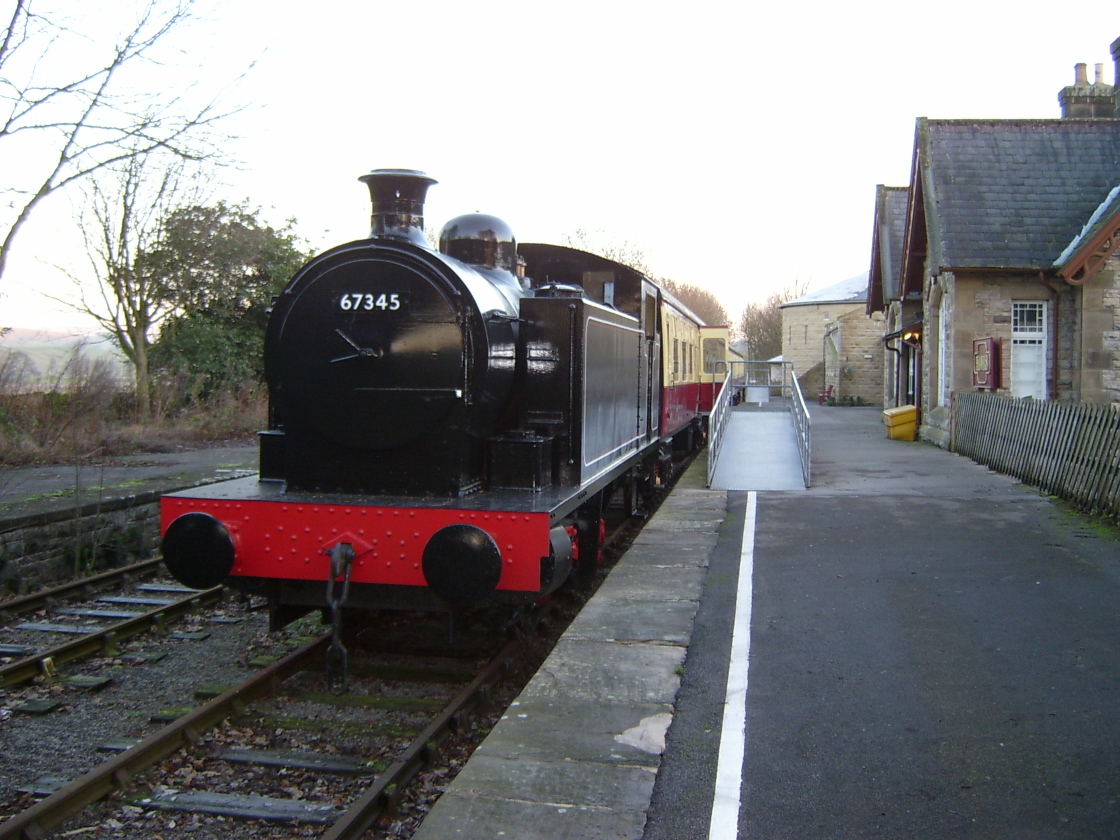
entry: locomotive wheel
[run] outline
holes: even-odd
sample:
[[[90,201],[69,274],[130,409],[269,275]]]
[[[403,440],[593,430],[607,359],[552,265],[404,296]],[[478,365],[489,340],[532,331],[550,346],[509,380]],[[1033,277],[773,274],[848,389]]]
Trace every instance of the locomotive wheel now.
[[[635,486],[639,499],[639,506],[644,507],[647,512],[654,508],[656,501],[656,493],[658,485],[657,474],[658,466],[656,457],[650,457],[643,463],[639,473],[635,478]]]
[[[603,498],[601,493],[582,506],[577,513],[576,527],[578,532],[577,539],[578,556],[573,575],[575,585],[580,588],[586,588],[593,582],[601,563],[601,550],[603,538]]]

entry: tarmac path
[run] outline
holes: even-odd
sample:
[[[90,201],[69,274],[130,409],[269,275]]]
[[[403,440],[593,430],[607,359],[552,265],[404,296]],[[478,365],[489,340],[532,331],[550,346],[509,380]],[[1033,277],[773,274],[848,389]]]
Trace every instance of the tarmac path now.
[[[810,491],[758,493],[745,747],[739,838],[791,838],[1120,838],[1120,543],[1115,530],[1069,512],[1043,495],[961,457],[921,444],[886,440],[877,410],[820,407],[813,416],[813,487]],[[746,494],[729,493],[729,515],[712,558],[644,838],[707,837]]]
[[[6,519],[98,501],[135,496],[156,491],[165,492],[257,471],[258,445],[254,442],[227,442],[164,453],[149,453],[111,458],[103,465],[54,465],[19,468],[0,468],[0,518]]]

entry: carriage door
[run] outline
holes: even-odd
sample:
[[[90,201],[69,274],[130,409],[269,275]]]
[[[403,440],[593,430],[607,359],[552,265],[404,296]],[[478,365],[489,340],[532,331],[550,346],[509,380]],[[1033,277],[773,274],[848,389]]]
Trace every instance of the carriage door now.
[[[639,410],[640,420],[639,433],[649,440],[656,438],[659,430],[660,406],[660,353],[661,349],[657,291],[655,286],[642,282],[642,322],[644,334],[643,360],[643,380],[641,402]]]

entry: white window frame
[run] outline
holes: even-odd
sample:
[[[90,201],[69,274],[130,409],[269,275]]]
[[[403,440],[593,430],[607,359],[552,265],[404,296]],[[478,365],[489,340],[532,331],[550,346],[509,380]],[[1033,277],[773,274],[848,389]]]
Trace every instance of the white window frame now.
[[[949,373],[948,369],[951,362],[951,355],[949,351],[950,335],[948,296],[943,293],[938,305],[938,361],[936,405],[941,406],[949,405],[951,401]]]
[[[1049,398],[1049,387],[1047,361],[1049,338],[1049,302],[1045,300],[1012,300],[1011,383],[1012,395],[1017,398],[1030,397],[1041,400]],[[1038,374],[1027,379],[1024,368],[1037,369]]]

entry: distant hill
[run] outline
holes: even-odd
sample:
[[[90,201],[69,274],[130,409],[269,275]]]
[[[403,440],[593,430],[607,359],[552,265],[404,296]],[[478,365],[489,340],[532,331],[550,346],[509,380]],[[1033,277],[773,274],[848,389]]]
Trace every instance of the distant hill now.
[[[105,360],[110,363],[116,376],[125,378],[127,369],[124,361],[106,335],[87,335],[39,330],[15,328],[0,337],[0,368],[11,361],[11,354],[21,354],[29,360],[34,384],[42,384],[50,381],[62,371],[68,360],[80,345],[83,356],[92,361]]]

